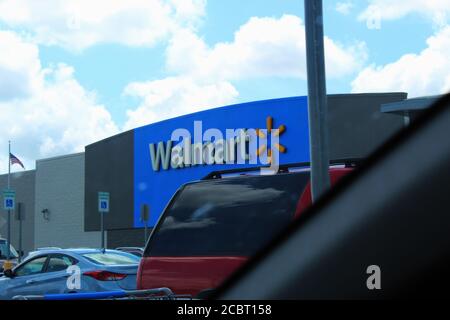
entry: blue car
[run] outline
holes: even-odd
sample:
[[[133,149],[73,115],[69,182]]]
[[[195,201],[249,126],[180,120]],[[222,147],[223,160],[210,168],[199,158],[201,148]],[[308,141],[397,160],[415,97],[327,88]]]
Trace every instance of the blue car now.
[[[120,290],[136,290],[136,276],[140,258],[131,254],[115,250],[85,249],[56,249],[54,250],[42,250],[28,256],[26,260],[16,266],[13,270],[7,271],[0,278],[0,299],[9,299],[19,295],[38,295],[58,293],[93,292]]]

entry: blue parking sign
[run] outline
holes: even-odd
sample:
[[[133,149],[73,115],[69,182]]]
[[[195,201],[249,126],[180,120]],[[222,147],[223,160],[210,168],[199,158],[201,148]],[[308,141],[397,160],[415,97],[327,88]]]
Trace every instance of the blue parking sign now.
[[[107,192],[99,192],[98,195],[98,209],[100,213],[104,213],[109,212],[109,193]]]
[[[15,208],[15,191],[11,190],[5,190],[3,191],[4,209],[7,210],[14,210]]]

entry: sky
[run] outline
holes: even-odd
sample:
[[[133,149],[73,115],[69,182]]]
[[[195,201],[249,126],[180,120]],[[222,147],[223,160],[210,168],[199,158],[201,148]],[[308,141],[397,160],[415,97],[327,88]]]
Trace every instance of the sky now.
[[[12,152],[23,161],[27,169],[33,169],[37,159],[84,151],[86,145],[124,131],[176,116],[225,105],[250,101],[307,94],[303,0],[297,0],[75,0],[0,0],[0,151],[0,173],[8,172],[8,140],[12,140]],[[323,0],[327,86],[328,93],[407,91],[410,97],[439,94],[450,91],[450,0]],[[23,170],[17,165],[13,165],[12,172]]]

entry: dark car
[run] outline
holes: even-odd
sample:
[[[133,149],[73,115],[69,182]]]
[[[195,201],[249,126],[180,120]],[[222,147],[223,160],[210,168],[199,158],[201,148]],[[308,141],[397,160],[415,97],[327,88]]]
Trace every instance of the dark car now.
[[[202,295],[216,287],[251,256],[268,242],[271,238],[285,227],[312,202],[309,187],[310,173],[308,168],[291,168],[275,175],[241,175],[225,178],[212,174],[209,179],[185,184],[175,194],[167,206],[150,237],[138,270],[137,284],[138,290],[158,287],[169,287],[177,294]],[[330,169],[332,184],[353,169],[344,166]]]

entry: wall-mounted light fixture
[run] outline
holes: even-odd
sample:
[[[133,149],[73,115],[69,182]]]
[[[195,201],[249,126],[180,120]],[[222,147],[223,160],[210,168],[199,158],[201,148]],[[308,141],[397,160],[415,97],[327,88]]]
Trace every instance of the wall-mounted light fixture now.
[[[43,215],[44,220],[45,220],[49,221],[50,219],[50,213],[48,209],[46,208],[41,211],[41,212]]]

